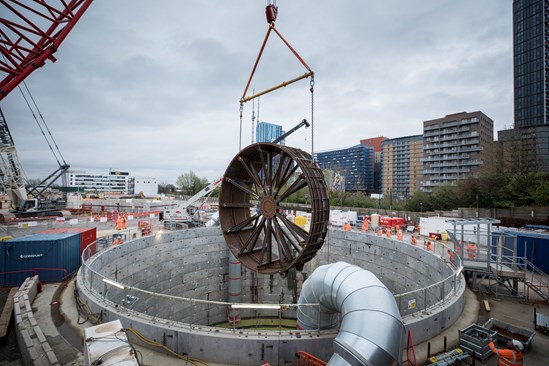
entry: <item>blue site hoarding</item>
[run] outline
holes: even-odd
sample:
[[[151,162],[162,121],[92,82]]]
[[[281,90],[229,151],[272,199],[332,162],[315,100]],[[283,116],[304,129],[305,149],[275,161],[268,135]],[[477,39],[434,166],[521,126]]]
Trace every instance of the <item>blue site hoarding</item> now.
[[[12,286],[22,284],[27,276],[38,275],[41,282],[59,282],[63,280],[69,275],[77,271],[81,263],[80,252],[81,241],[80,233],[64,233],[62,234],[35,234],[0,242],[0,286]]]

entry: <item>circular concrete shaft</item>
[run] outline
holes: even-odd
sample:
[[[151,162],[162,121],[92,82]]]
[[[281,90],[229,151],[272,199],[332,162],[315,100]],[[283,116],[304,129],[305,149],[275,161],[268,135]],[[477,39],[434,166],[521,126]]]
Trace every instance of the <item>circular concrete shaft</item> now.
[[[329,202],[326,184],[321,170],[309,154],[296,148],[270,143],[258,143],[249,146],[238,153],[226,170],[222,184],[219,203],[220,224],[226,241],[233,254],[247,267],[254,271],[267,274],[287,272],[291,268],[302,269],[304,264],[314,257],[316,253],[323,245],[329,217]],[[297,210],[311,213],[311,218],[308,230],[297,225],[283,214],[283,210]],[[301,204],[289,203],[290,199],[295,202],[295,198],[300,198],[307,203]],[[250,212],[255,207],[257,212]]]

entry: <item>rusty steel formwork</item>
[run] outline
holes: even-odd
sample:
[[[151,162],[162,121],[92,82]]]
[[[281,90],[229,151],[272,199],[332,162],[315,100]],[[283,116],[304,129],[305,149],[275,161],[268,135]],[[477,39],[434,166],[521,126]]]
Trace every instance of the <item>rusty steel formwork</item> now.
[[[235,256],[249,269],[263,274],[286,273],[290,268],[302,269],[304,264],[313,258],[324,243],[329,217],[329,202],[326,184],[321,170],[309,154],[299,149],[271,143],[258,143],[249,146],[239,152],[227,168],[222,182],[219,203],[220,222],[227,245]],[[311,213],[308,227],[299,226],[286,216],[287,211],[297,211]],[[292,202],[300,201],[305,202],[297,204]]]

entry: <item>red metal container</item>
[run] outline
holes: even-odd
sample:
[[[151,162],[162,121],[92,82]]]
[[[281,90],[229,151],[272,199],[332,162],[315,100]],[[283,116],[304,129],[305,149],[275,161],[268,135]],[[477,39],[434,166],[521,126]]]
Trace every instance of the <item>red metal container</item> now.
[[[397,225],[401,228],[405,225],[405,221],[404,218],[396,217],[391,217],[383,216],[379,218],[379,222],[380,226],[387,227],[396,228]]]
[[[41,233],[46,234],[51,234],[74,233],[80,233],[80,239],[81,243],[80,248],[80,255],[87,246],[95,242],[97,238],[96,228],[57,228],[53,229],[49,229],[41,232]],[[90,256],[96,253],[96,249],[95,244],[90,249]]]

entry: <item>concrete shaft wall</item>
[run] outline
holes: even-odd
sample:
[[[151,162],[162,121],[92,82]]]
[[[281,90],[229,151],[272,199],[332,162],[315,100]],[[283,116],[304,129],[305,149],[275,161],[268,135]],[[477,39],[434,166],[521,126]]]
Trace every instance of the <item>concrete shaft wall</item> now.
[[[256,365],[265,362],[280,364],[295,358],[295,352],[300,349],[308,350],[321,358],[328,359],[333,351],[332,342],[336,332],[279,332],[229,331],[208,326],[227,321],[227,305],[213,302],[227,302],[228,264],[228,250],[219,228],[202,228],[163,233],[113,247],[91,258],[81,270],[78,277],[78,286],[85,300],[94,312],[102,312],[104,322],[120,318],[125,327],[136,327],[147,337],[163,342],[177,352],[213,362]],[[452,269],[440,258],[418,247],[384,237],[330,229],[327,242],[315,258],[299,274],[292,270],[287,277],[257,275],[243,267],[241,302],[274,303],[296,303],[303,282],[317,266],[338,261],[354,264],[375,273],[390,290],[397,294],[426,287],[451,275]],[[397,299],[407,328],[412,329],[416,343],[434,336],[454,322],[463,308],[464,280],[461,292],[449,286],[429,289]],[[257,310],[240,309],[240,317],[270,316],[295,317],[295,311]],[[102,282],[101,275],[129,287],[147,290],[139,291],[118,288]],[[444,293],[446,300],[428,311],[416,311],[438,301]],[[211,302],[185,301],[172,298],[167,295]],[[405,307],[412,299],[418,308]],[[406,311],[415,312],[406,320]],[[155,297],[152,292],[163,294]]]

